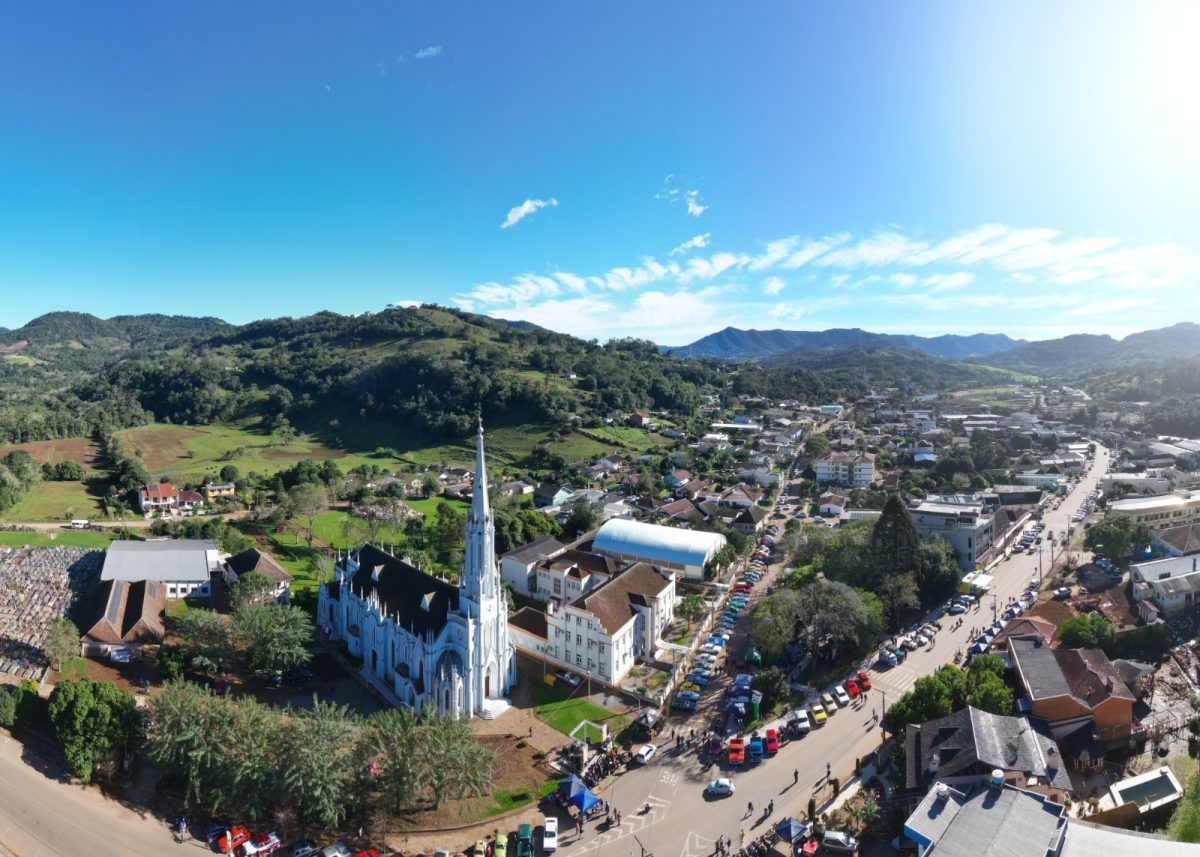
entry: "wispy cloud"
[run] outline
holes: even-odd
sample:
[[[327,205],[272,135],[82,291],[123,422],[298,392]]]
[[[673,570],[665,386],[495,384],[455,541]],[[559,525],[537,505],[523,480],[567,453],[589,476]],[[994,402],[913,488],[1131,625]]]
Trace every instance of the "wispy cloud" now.
[[[786,283],[782,279],[777,276],[770,276],[762,283],[762,291],[768,295],[777,295],[786,287]]]
[[[552,197],[548,200],[538,199],[527,199],[521,204],[510,209],[505,219],[500,225],[500,229],[507,229],[518,223],[526,217],[545,207],[555,207],[559,204],[556,198]]]
[[[433,58],[439,56],[444,48],[440,45],[432,45],[421,49],[414,53],[413,57],[417,60],[421,60]]]
[[[690,190],[685,193],[685,198],[688,214],[697,217],[701,216],[710,206],[704,204],[697,190]]]
[[[672,249],[668,255],[673,256],[687,253],[695,249],[702,249],[709,246],[711,233],[706,232],[691,238]]]
[[[697,188],[688,188],[689,182],[685,181],[681,182],[677,181],[674,173],[669,173],[664,179],[661,187],[654,195],[654,199],[671,203],[684,201],[688,215],[699,217],[709,208]]]

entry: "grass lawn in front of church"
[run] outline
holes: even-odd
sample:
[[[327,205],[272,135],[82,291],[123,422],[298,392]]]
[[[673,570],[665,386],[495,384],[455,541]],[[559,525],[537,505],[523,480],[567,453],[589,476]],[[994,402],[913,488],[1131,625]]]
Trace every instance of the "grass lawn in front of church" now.
[[[619,735],[631,722],[629,717],[589,701],[586,696],[586,682],[578,688],[554,687],[541,682],[535,682],[531,686],[535,714],[541,720],[560,732],[568,735],[583,721],[606,725],[610,735]],[[601,737],[597,731],[588,729],[587,739],[598,742]],[[585,737],[581,732],[577,737]]]

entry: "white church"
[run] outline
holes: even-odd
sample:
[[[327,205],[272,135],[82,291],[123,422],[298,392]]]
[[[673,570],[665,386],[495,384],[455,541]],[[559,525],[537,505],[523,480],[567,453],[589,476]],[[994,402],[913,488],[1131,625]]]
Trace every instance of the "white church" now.
[[[479,429],[472,505],[467,519],[465,561],[458,587],[434,577],[367,543],[337,562],[334,579],[319,588],[317,620],[330,639],[345,641],[350,653],[363,659],[362,674],[400,705],[457,717],[477,715],[491,719],[508,708],[506,696],[516,679],[516,651],[510,641],[506,607],[494,546],[494,523],[488,499],[482,424]]]

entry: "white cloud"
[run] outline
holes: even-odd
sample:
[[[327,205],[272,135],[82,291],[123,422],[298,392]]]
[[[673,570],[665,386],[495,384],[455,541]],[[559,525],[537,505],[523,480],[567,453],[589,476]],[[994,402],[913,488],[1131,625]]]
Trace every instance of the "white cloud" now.
[[[762,291],[768,295],[776,295],[786,287],[786,283],[780,278],[776,276],[770,276],[762,283]]]
[[[830,250],[849,241],[851,236],[847,233],[837,235],[828,236],[819,240],[808,242],[795,252],[790,254],[781,264],[782,268],[793,269],[802,267],[817,259]]]
[[[694,249],[702,249],[709,246],[711,233],[707,232],[691,238],[672,249],[668,255],[672,256],[689,252]]]
[[[387,306],[390,308],[411,308],[420,306],[423,302],[416,300],[401,299],[401,300],[392,301]]]
[[[891,274],[889,278],[892,283],[902,288],[908,288],[912,286],[920,279],[915,275],[904,273]]]
[[[506,229],[516,224],[529,215],[545,207],[556,207],[558,203],[557,199],[553,197],[547,200],[539,199],[527,199],[521,204],[510,209],[500,228]]]
[[[710,206],[702,204],[703,200],[699,196],[698,190],[689,190],[684,194],[686,202],[688,214],[697,217],[701,216]]]
[[[441,45],[433,45],[419,50],[413,55],[415,59],[422,60],[436,57],[442,53],[443,49]]]
[[[1086,317],[1109,314],[1151,305],[1155,302],[1151,298],[1143,297],[1130,297],[1099,301],[1089,301],[1084,305],[1063,311],[1060,315],[1067,317]]]
[[[1032,275],[1019,272],[1015,272],[1010,275],[1009,279],[1017,283],[1026,284],[1035,282],[1037,278]]]
[[[768,310],[768,315],[773,319],[780,321],[799,321],[806,313],[804,306],[793,303],[782,302],[774,305]]]
[[[963,287],[974,279],[974,275],[967,272],[958,272],[947,275],[943,274],[934,274],[922,280],[922,284],[931,287],[931,293],[950,291]]]

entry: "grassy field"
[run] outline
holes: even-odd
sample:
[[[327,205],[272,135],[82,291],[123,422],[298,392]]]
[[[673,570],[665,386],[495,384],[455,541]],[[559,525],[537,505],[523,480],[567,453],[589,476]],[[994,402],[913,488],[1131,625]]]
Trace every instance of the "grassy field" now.
[[[16,532],[0,531],[0,546],[13,547],[49,547],[54,546],[96,548],[106,548],[112,540],[112,535],[99,532],[86,530],[63,530],[59,531],[38,532],[20,531]]]
[[[40,463],[55,463],[66,460],[75,461],[86,469],[95,469],[98,450],[97,443],[87,438],[67,438],[32,442],[9,446],[0,447],[0,457],[15,449],[22,449],[28,452]]]
[[[982,387],[959,391],[954,394],[955,398],[973,399],[991,407],[1000,407],[1018,410],[1027,410],[1035,405],[1036,399],[1027,399],[1019,396],[1020,389],[1004,385],[1006,386]]]
[[[531,691],[534,699],[536,716],[558,731],[568,734],[584,720],[606,725],[610,734],[617,735],[630,725],[630,718],[590,702],[578,695],[586,690],[586,685],[573,689],[549,685],[539,682],[532,685]],[[597,730],[587,729],[589,740],[601,740]]]
[[[14,521],[62,521],[74,518],[92,518],[102,515],[102,509],[99,502],[101,483],[61,482],[42,482],[35,485],[21,503],[9,510],[4,517]]]

